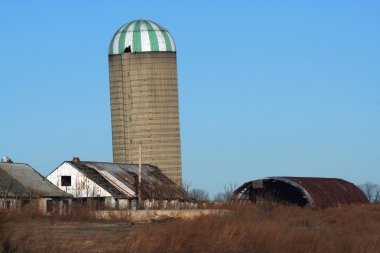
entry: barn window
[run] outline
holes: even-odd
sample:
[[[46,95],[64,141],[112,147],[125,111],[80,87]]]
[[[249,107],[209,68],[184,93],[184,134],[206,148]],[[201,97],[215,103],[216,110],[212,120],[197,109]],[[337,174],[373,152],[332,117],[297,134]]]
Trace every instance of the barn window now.
[[[71,176],[61,176],[61,186],[71,186]]]

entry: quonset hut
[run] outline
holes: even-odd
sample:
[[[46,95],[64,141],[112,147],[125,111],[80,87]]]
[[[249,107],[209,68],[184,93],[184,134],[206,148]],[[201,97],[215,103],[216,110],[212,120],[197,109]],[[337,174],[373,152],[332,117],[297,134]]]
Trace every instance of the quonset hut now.
[[[242,185],[235,190],[232,197],[232,200],[243,202],[255,202],[265,200],[287,203],[302,206],[306,206],[322,208],[339,206],[349,204],[367,204],[369,202],[365,195],[358,187],[351,183],[342,179],[335,178],[289,177],[267,177],[269,178],[260,179],[247,182]]]
[[[182,182],[181,155],[179,119],[176,49],[173,39],[169,32],[157,23],[147,20],[140,19],[125,24],[114,34],[109,47],[109,70],[112,124],[113,159],[115,163],[122,163],[137,164],[139,160],[139,146],[142,145],[142,163],[158,166],[168,177],[180,186]]]

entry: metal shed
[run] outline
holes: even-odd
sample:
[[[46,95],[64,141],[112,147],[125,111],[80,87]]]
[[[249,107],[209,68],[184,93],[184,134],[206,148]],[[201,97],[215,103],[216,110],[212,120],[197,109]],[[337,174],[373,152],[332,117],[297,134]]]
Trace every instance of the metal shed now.
[[[322,208],[332,207],[349,204],[367,204],[369,202],[365,195],[358,187],[351,183],[342,179],[334,178],[295,177],[267,177],[269,178],[260,179],[247,182],[242,185],[235,190],[232,197],[233,200],[244,202],[254,202],[262,200],[269,200],[293,204],[301,206],[306,206]]]
[[[55,211],[59,211],[64,205],[68,205],[72,197],[73,196],[61,190],[50,182],[30,166],[28,164],[8,162],[0,162],[0,208],[16,208],[28,205],[34,205],[44,213]]]
[[[73,161],[65,161],[47,176],[47,179],[62,190],[73,195],[74,201],[84,203],[95,203],[97,209],[106,208],[127,209],[135,207],[137,197],[138,181],[138,174],[139,166],[135,164],[112,163],[106,162],[80,161],[79,158],[74,158]],[[158,167],[147,164],[142,164],[141,182],[141,197],[145,205],[149,207],[158,201],[165,202],[170,201],[185,202],[189,200],[186,192],[162,172]]]

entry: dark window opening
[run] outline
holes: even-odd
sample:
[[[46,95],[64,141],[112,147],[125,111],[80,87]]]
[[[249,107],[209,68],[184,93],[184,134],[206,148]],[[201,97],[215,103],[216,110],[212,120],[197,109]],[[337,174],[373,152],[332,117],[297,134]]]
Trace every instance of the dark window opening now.
[[[61,176],[61,186],[71,186],[71,176]]]
[[[47,213],[49,213],[53,212],[53,201],[51,200],[47,200],[46,203],[46,209]]]
[[[95,210],[103,210],[105,206],[105,198],[94,198],[95,202],[94,200],[95,204]]]
[[[22,206],[28,205],[30,202],[30,200],[23,199],[21,202]]]
[[[131,51],[131,46],[129,46],[125,48],[124,53],[130,53]]]

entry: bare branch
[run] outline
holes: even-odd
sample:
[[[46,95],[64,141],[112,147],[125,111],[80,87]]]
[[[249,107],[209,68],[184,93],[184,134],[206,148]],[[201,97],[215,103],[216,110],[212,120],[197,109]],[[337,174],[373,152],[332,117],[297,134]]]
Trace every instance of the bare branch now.
[[[366,196],[370,202],[375,202],[380,201],[380,185],[373,183],[369,181],[366,181],[364,184],[360,185],[359,186],[359,187],[363,192]]]

